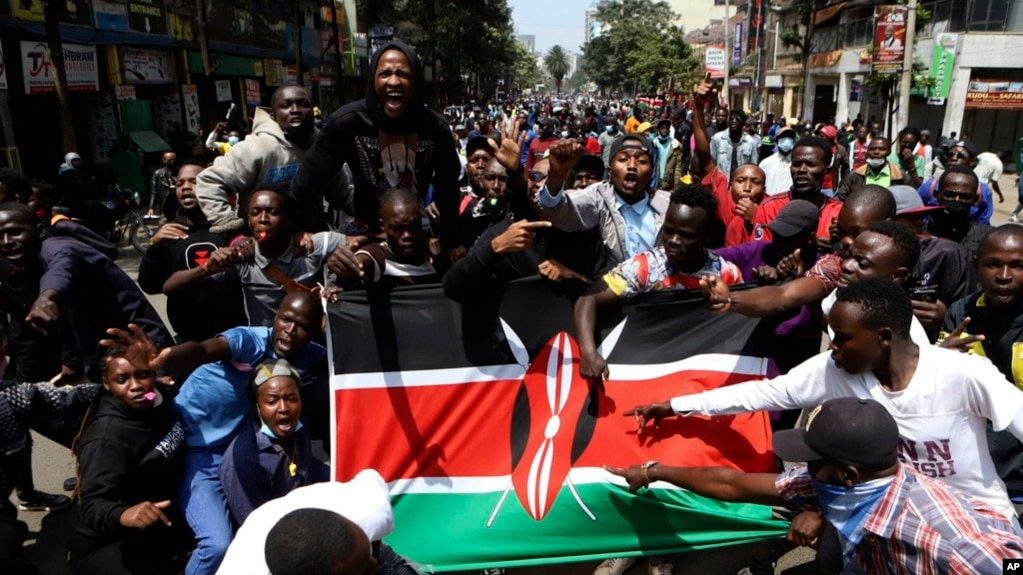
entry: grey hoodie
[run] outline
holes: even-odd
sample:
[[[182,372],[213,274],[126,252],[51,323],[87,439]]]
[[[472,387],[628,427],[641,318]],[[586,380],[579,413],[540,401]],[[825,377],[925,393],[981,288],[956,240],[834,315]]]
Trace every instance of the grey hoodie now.
[[[268,184],[289,184],[294,178],[308,150],[286,139],[283,132],[277,123],[264,108],[256,108],[252,134],[233,146],[227,154],[216,158],[212,166],[202,171],[197,178],[196,195],[202,210],[211,224],[210,230],[215,233],[225,234],[244,228],[244,222],[228,199],[231,194],[238,194],[238,206],[244,206],[257,185]],[[320,131],[315,130],[310,141],[310,145]]]

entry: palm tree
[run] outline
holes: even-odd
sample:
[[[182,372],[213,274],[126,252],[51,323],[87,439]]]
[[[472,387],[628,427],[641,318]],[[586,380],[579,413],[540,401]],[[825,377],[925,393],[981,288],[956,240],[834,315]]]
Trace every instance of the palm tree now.
[[[545,56],[544,63],[548,72],[555,80],[557,93],[561,91],[563,79],[568,73],[570,68],[569,57],[568,53],[559,45],[554,45]]]

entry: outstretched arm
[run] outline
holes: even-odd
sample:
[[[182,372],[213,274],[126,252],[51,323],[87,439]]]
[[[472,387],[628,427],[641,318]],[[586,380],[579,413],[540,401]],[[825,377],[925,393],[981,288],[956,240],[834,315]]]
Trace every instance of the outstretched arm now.
[[[828,293],[827,287],[815,278],[801,277],[781,285],[760,287],[733,293],[721,278],[714,276],[706,276],[700,281],[705,303],[710,310],[716,312],[730,311],[754,318],[767,317],[821,301]]]
[[[605,467],[606,471],[625,478],[629,485],[630,491],[634,492],[654,481],[664,481],[683,488],[702,496],[724,501],[754,503],[781,506],[787,504],[775,487],[776,474],[763,473],[745,473],[730,468],[716,467],[685,468],[668,466],[657,463],[649,466],[634,465],[626,469]]]

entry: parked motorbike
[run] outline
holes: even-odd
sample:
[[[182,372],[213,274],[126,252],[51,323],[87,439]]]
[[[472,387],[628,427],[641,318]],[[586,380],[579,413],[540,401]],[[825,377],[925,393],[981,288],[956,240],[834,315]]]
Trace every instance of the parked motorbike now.
[[[102,201],[86,201],[72,207],[55,207],[54,212],[66,215],[116,244],[127,238],[135,249],[144,254],[148,247],[148,243],[158,225],[159,218],[147,218],[139,214],[137,209],[140,202],[139,194],[130,188],[123,188],[115,183],[108,186],[106,199]],[[152,229],[147,219],[152,221]]]

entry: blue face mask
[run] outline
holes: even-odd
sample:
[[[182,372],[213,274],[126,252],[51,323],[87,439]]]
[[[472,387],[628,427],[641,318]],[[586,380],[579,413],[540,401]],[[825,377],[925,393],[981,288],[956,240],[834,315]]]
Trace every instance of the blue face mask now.
[[[568,138],[570,134],[569,131],[562,131],[561,134],[561,138]]]
[[[228,143],[232,145],[236,144],[240,141],[239,137],[235,136],[230,136],[228,139]]]
[[[894,480],[895,475],[883,478],[856,484],[851,487],[824,483],[812,478],[813,483],[825,517],[838,531],[843,541],[843,560],[846,565],[855,560],[853,551],[862,539],[864,531],[863,527],[870,514]]]
[[[280,440],[281,438],[277,436],[269,427],[265,422],[261,422],[261,426],[260,430],[263,434],[272,439],[276,440]],[[303,424],[300,420],[295,430],[297,434],[297,432],[303,428]]]
[[[606,126],[606,129],[607,133],[612,133],[615,131],[615,127],[613,124],[611,125]]]
[[[778,140],[778,149],[784,153],[790,153],[794,146],[794,140],[791,138],[782,138]]]

